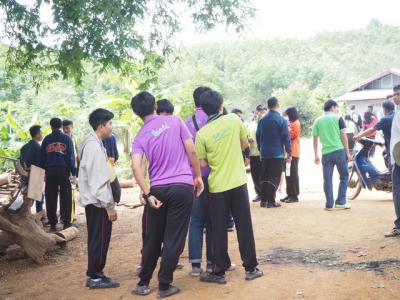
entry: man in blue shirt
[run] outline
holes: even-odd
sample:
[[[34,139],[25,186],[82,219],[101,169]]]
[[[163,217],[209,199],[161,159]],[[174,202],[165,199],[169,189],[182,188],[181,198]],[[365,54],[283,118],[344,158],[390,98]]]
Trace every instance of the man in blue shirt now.
[[[276,191],[278,187],[283,169],[283,166],[286,153],[286,160],[291,161],[291,149],[290,138],[287,121],[284,119],[278,111],[279,107],[278,99],[274,97],[267,100],[269,112],[260,120],[257,128],[256,137],[258,148],[260,152],[262,160],[261,181],[261,207],[274,208],[282,206],[275,201]]]
[[[58,222],[57,213],[57,202],[58,194],[60,194],[60,215],[65,229],[71,226],[72,206],[72,192],[70,178],[72,175],[72,181],[76,184],[76,178],[75,155],[72,139],[61,131],[62,123],[61,119],[57,118],[50,119],[50,125],[52,129],[52,133],[45,137],[41,146],[41,167],[45,169],[46,179],[45,193],[47,214],[52,231],[56,231]]]
[[[382,105],[384,115],[381,119],[375,126],[364,131],[355,136],[354,139],[358,141],[363,137],[369,136],[373,135],[376,131],[381,130],[383,134],[385,142],[385,146],[387,155],[387,162],[390,167],[390,146],[391,132],[392,124],[395,113],[395,106],[393,102],[389,101],[385,101]]]

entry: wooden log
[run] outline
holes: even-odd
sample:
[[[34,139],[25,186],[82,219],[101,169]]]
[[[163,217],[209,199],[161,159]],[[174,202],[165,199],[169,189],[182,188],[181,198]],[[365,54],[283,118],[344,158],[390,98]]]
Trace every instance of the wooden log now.
[[[10,173],[5,173],[0,175],[0,186],[7,185],[11,183],[12,178]]]
[[[79,236],[79,229],[73,226],[56,233],[59,236],[65,240],[65,242],[71,241],[72,240]]]

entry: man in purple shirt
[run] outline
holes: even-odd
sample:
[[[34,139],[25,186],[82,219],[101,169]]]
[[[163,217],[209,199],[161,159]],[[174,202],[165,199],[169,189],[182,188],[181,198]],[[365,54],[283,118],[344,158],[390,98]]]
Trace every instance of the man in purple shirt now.
[[[156,106],[154,96],[147,92],[141,92],[132,98],[131,106],[135,114],[139,116],[144,122],[132,145],[132,162],[134,176],[143,193],[142,197],[148,206],[146,210],[146,216],[147,223],[142,254],[142,268],[139,275],[140,281],[132,291],[133,294],[142,295],[148,295],[150,291],[149,284],[160,254],[162,258],[158,276],[159,284],[159,297],[163,298],[179,293],[179,289],[171,285],[174,271],[185,244],[185,240],[188,228],[193,199],[193,190],[198,198],[204,188],[201,176],[200,166],[191,135],[186,125],[178,116],[159,116],[155,114]],[[145,174],[144,155],[149,164],[150,190],[145,182]],[[195,175],[193,178],[190,163],[194,170]]]
[[[200,196],[194,199],[192,211],[189,228],[189,261],[192,265],[192,269],[191,276],[200,276],[202,271],[201,267],[202,257],[203,235],[204,229],[207,228],[206,233],[206,247],[207,269],[211,266],[212,259],[211,255],[210,228],[207,224],[207,203],[209,195],[208,186],[208,176],[210,172],[210,168],[208,166],[201,169],[202,177],[204,184],[204,191]],[[199,87],[194,90],[193,95],[194,101],[196,108],[195,113],[186,120],[185,122],[192,135],[194,142],[198,130],[204,126],[208,122],[208,117],[201,107],[200,97],[203,93],[212,90],[207,87]]]

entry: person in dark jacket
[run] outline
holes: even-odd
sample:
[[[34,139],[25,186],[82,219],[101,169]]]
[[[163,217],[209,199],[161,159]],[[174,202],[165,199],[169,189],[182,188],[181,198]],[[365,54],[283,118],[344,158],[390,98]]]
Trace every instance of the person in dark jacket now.
[[[274,97],[270,97],[267,102],[269,111],[259,122],[256,134],[257,143],[262,159],[261,182],[261,207],[273,208],[282,206],[275,201],[276,193],[279,185],[283,170],[283,164],[286,156],[287,161],[291,161],[291,147],[288,123],[281,115],[278,111],[279,107],[278,99]]]
[[[20,153],[20,161],[24,168],[28,169],[33,165],[40,167],[41,158],[40,160],[41,152],[41,147],[39,143],[43,140],[43,134],[41,130],[41,126],[37,125],[33,125],[29,130],[32,139],[21,148]],[[43,211],[43,198],[42,201],[36,201],[36,213]]]
[[[61,119],[57,118],[50,119],[50,125],[53,132],[44,138],[41,148],[41,167],[46,171],[46,183],[45,192],[47,215],[52,231],[56,231],[58,222],[57,213],[57,205],[58,193],[60,196],[60,211],[61,219],[65,229],[71,226],[72,202],[72,198],[71,181],[76,184],[76,178],[75,155],[72,139],[61,131],[62,123]]]

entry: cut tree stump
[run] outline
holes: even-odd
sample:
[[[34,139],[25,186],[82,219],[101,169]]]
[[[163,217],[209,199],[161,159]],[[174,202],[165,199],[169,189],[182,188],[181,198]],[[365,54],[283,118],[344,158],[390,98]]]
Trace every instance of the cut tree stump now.
[[[15,196],[20,189],[21,183],[17,176],[13,176],[13,185],[10,186],[10,193],[12,196],[12,200],[4,206],[0,206],[0,255],[6,253],[8,247],[16,244],[20,246],[36,263],[40,264],[44,262],[44,257],[47,252],[57,249],[57,246],[62,246],[66,243],[65,239],[55,234],[45,232],[42,224],[31,212],[31,208],[34,202],[35,201],[26,197],[26,187],[22,188],[23,199],[23,203],[16,211],[9,209],[10,205],[15,201]]]

